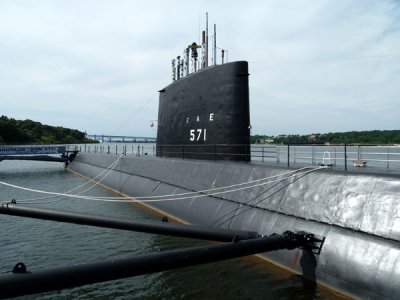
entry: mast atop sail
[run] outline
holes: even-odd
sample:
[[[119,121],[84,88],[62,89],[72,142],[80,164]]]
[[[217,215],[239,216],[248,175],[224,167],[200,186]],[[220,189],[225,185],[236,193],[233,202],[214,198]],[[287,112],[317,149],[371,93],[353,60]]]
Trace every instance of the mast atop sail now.
[[[210,38],[212,38],[212,47],[211,66],[217,64],[217,57],[216,34],[216,24],[214,24],[214,33],[211,37],[209,36],[208,17],[208,13],[206,13],[206,28],[202,31],[201,38],[201,44],[194,42],[187,46],[184,50],[182,56],[178,56],[172,60],[171,64],[172,68],[172,80],[174,81],[205,68],[209,67],[209,58]],[[201,49],[201,58],[199,61],[199,49]],[[223,54],[224,50],[222,50],[222,58],[221,62],[224,63]]]

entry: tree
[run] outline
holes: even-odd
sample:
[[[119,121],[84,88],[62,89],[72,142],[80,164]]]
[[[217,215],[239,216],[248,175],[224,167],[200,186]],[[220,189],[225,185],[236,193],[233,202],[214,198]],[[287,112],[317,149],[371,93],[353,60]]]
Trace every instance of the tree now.
[[[0,143],[3,144],[65,144],[69,143],[73,144],[78,143],[83,143],[87,142],[84,137],[85,133],[76,130],[60,127],[55,127],[41,124],[41,123],[30,120],[16,120],[2,115],[0,118]]]

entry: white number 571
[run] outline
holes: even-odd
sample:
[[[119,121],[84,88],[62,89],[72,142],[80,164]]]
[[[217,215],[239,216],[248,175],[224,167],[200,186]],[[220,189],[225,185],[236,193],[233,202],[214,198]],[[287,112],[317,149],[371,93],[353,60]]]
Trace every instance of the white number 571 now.
[[[191,129],[190,132],[190,141],[197,141],[201,140],[206,141],[206,129]]]

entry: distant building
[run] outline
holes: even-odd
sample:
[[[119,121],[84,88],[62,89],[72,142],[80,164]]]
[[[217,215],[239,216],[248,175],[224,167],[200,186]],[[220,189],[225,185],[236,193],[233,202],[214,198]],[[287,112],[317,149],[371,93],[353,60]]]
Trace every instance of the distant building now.
[[[310,135],[308,138],[308,142],[316,142],[317,138],[315,135]]]
[[[264,143],[274,143],[274,139],[272,138],[266,138],[264,141]]]

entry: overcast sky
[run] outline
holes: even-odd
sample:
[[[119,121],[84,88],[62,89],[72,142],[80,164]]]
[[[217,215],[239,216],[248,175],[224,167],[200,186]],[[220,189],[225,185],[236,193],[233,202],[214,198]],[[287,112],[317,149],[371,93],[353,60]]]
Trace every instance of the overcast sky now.
[[[249,61],[250,97],[252,133],[269,135],[321,133],[360,130],[381,130],[400,129],[400,1],[357,0],[305,1],[184,1],[170,0],[166,1],[46,0],[36,1],[0,0],[0,114],[19,119],[31,119],[46,124],[77,129],[93,134],[156,136],[156,129],[150,127],[150,120],[157,119],[159,90],[171,82],[171,59],[179,55],[188,44],[199,39],[199,29],[204,27],[206,11],[211,25],[217,23],[217,45],[228,50],[229,61],[245,60]]]

